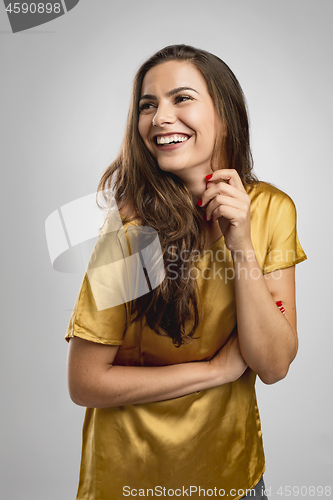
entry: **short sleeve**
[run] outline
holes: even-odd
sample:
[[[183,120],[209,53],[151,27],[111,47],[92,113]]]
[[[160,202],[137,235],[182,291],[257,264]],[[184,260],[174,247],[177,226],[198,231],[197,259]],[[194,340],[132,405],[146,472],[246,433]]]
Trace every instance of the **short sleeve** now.
[[[158,233],[150,227],[123,225],[118,213],[111,212],[101,230],[90,258],[70,320],[65,338],[68,342],[71,337],[77,336],[94,342],[111,345],[121,345],[131,314],[133,300],[149,292],[149,285],[154,288],[160,284],[164,278],[163,256],[158,237]],[[148,283],[146,276],[146,272],[150,278]]]
[[[106,309],[98,310],[97,308],[92,290],[87,273],[85,273],[78,296],[77,297],[67,330],[65,338],[68,342],[73,337],[77,337],[98,343],[109,345],[121,345],[126,327],[127,321],[126,304],[121,304]]]
[[[277,270],[293,266],[305,260],[307,257],[299,241],[297,231],[297,216],[295,204],[289,196],[281,191],[280,191],[273,196],[269,208],[269,213],[267,214],[269,218],[269,244],[263,268],[264,274]]]
[[[126,257],[128,257],[128,249],[126,232],[118,226],[112,213],[100,232],[89,260],[68,326],[65,338],[68,342],[73,336],[98,343],[109,345],[121,345],[127,324],[128,312],[128,307],[126,295],[127,275]]]

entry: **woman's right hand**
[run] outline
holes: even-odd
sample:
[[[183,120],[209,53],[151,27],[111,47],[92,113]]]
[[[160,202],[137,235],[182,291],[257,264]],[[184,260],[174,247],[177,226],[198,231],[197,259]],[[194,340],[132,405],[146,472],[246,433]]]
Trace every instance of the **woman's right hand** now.
[[[228,340],[220,350],[209,362],[214,369],[219,373],[223,379],[223,383],[235,381],[243,374],[248,366],[242,356],[239,345],[237,326],[236,326],[233,331]]]
[[[68,377],[69,389],[72,400],[78,405],[93,408],[103,408],[159,401],[176,398],[237,380],[244,372],[247,366],[241,354],[238,341],[237,329],[235,328],[225,345],[221,349],[210,361],[192,362],[185,362],[179,364],[153,367],[149,366],[126,366],[113,364],[119,346],[103,345],[75,337],[70,340],[68,363]]]

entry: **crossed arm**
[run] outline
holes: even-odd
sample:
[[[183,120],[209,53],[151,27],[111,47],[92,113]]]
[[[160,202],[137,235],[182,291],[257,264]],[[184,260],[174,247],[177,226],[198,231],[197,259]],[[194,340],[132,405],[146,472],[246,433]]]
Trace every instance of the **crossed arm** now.
[[[207,220],[217,221],[224,235],[226,244],[232,254],[235,273],[235,292],[237,311],[237,327],[221,350],[209,361],[193,362],[157,367],[137,367],[112,365],[119,347],[97,344],[75,337],[70,340],[68,362],[68,385],[71,398],[78,405],[90,407],[109,407],[166,400],[217,386],[237,380],[248,367],[255,371],[264,383],[271,384],[285,377],[292,361],[296,355],[298,343],[296,328],[295,283],[295,270],[294,266],[279,271],[275,271],[264,276],[257,260],[253,260],[253,250],[250,227],[250,200],[236,172],[228,169],[217,171],[210,175],[200,205],[205,208]],[[286,312],[282,315],[275,301],[282,301]],[[259,271],[255,273],[251,272],[255,267]],[[252,257],[247,259],[248,251]]]
[[[75,337],[70,340],[68,360],[68,385],[71,398],[77,405],[100,408],[158,401],[174,398],[234,381],[242,375],[249,365],[265,383],[274,383],[285,376],[297,350],[296,317],[294,286],[294,266],[281,271],[280,279],[274,279],[279,275],[271,273],[261,280],[257,280],[250,290],[250,283],[245,283],[236,288],[238,335],[236,329],[227,342],[212,360],[208,361],[184,363],[159,367],[136,367],[112,365],[119,346],[109,346],[88,341]],[[284,316],[275,304],[275,300],[282,300],[286,310]]]

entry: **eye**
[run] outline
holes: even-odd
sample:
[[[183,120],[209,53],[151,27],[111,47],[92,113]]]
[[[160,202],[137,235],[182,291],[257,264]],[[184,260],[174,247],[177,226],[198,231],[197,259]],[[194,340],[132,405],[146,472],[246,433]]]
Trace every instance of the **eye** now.
[[[189,100],[193,100],[193,97],[192,97],[188,95],[178,95],[175,99],[175,103],[179,103],[184,102]]]
[[[149,102],[145,102],[139,106],[139,110],[140,114],[142,112],[147,111],[155,107],[156,106],[152,103]]]

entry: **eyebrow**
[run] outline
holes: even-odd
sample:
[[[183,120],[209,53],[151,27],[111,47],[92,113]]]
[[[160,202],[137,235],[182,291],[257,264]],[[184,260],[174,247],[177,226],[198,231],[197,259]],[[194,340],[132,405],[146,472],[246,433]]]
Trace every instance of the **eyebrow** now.
[[[167,92],[165,96],[170,97],[182,91],[186,90],[190,90],[195,92],[198,94],[199,94],[196,90],[190,87],[182,86],[184,87],[178,87]],[[158,98],[154,95],[150,94],[146,94],[142,96],[141,95],[140,101],[144,99],[156,100]]]

